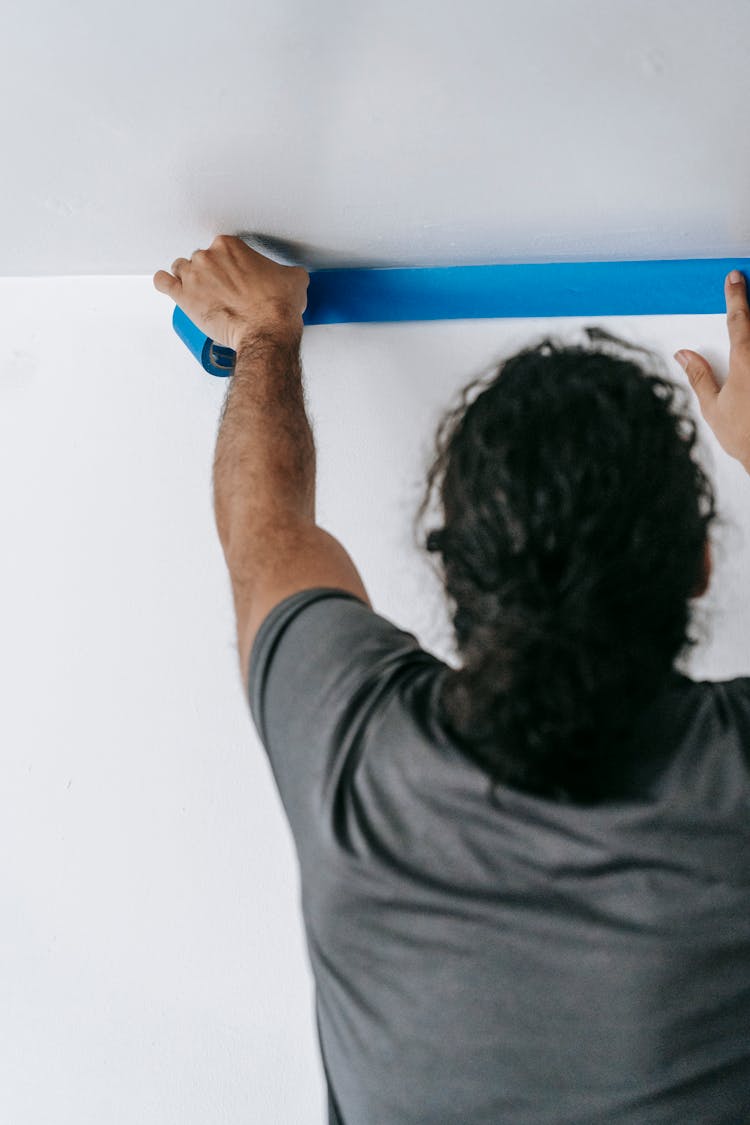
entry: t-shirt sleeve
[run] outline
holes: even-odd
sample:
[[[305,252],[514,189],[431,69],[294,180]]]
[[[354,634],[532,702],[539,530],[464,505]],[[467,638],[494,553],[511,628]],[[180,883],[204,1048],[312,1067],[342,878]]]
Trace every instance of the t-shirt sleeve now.
[[[298,591],[275,606],[262,623],[252,646],[247,685],[250,710],[260,739],[267,753],[276,784],[299,849],[324,811],[324,805],[339,781],[347,757],[355,755],[369,726],[412,666],[436,659],[421,648],[416,637],[372,610],[364,601],[348,591],[323,587]]]
[[[722,721],[733,729],[746,764],[750,770],[750,676],[739,676],[728,680],[712,682],[712,688],[719,702],[719,711]]]

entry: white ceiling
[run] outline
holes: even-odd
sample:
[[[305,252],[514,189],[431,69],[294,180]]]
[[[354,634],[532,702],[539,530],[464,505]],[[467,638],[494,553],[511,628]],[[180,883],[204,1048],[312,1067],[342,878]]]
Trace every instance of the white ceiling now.
[[[525,0],[513,4],[489,0],[290,3],[280,0],[103,3],[99,0],[29,0],[4,11],[0,99],[5,172],[0,189],[0,276],[148,274],[210,243],[216,233],[260,232],[292,243],[292,259],[307,265],[414,265],[578,259],[715,257],[750,255],[750,156],[747,137],[750,84],[750,5],[744,0]]]

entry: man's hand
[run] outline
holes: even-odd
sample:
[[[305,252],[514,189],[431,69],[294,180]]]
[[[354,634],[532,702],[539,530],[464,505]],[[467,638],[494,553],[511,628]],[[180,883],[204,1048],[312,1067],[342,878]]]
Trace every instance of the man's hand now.
[[[161,269],[154,275],[153,282],[156,289],[172,298],[196,326],[219,345],[238,350],[243,337],[260,331],[301,324],[301,317],[307,305],[308,272],[304,268],[279,265],[250,248],[241,238],[218,234],[208,250],[196,250],[190,260],[179,258],[172,264],[171,274]]]
[[[724,288],[727,311],[727,322],[729,338],[729,376],[720,389],[713,370],[706,358],[693,350],[683,349],[674,355],[686,371],[691,386],[697,397],[701,413],[724,450],[739,461],[750,473],[750,308],[743,274],[737,271],[737,281],[727,274]]]

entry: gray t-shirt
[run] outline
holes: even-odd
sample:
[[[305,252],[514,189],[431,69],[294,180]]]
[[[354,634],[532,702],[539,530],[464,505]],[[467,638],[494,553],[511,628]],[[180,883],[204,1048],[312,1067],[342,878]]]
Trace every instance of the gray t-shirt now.
[[[663,696],[639,718],[638,744],[652,766],[638,773],[641,794],[599,807],[575,808],[497,786],[497,808],[488,800],[488,776],[448,738],[436,719],[436,690],[447,665],[421,648],[416,638],[344,591],[318,587],[294,594],[270,611],[254,640],[248,682],[250,708],[291,827],[299,864],[303,916],[316,992],[317,1031],[330,1094],[330,1122],[354,1125],[748,1125],[750,1113],[750,677],[696,682],[675,671]]]

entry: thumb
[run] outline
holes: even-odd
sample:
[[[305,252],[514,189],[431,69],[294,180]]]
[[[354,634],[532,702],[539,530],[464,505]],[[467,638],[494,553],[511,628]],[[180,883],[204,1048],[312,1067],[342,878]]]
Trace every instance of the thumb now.
[[[163,270],[159,270],[153,277],[153,283],[155,288],[160,292],[169,296],[177,302],[181,289],[181,282],[169,273]]]
[[[699,354],[689,350],[684,349],[674,355],[686,372],[690,385],[696,394],[702,415],[708,421],[713,409],[720,390],[711,366],[705,358]]]

